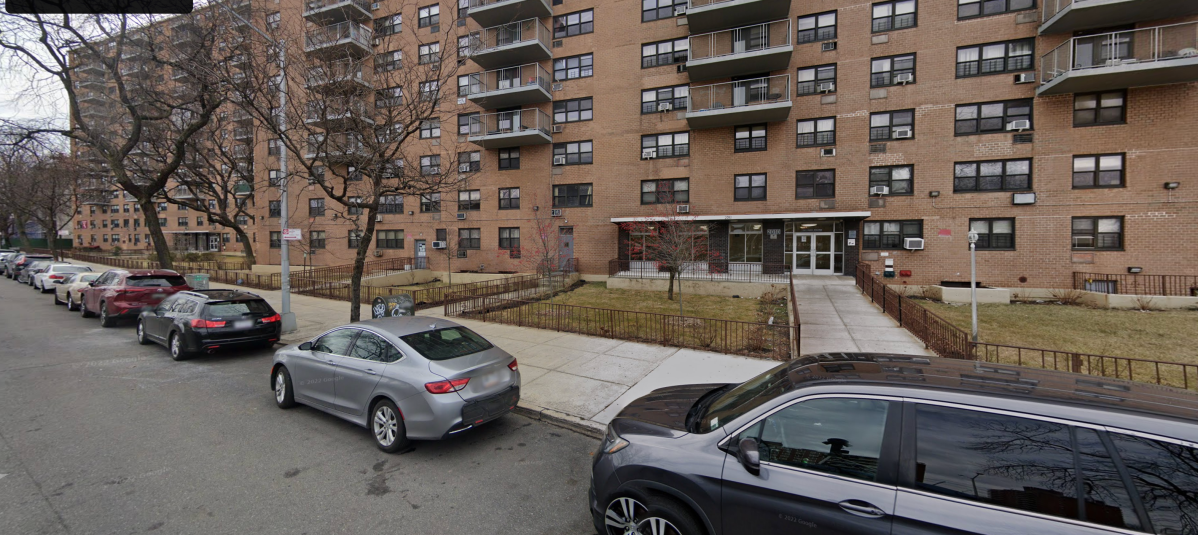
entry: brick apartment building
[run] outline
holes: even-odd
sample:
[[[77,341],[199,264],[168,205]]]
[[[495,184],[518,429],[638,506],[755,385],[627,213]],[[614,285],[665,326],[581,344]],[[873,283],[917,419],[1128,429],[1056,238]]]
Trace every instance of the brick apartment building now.
[[[507,254],[548,215],[573,245],[569,253],[585,275],[605,276],[611,259],[635,260],[619,222],[681,210],[705,225],[713,247],[725,261],[808,274],[850,274],[860,261],[880,272],[889,260],[903,282],[968,281],[968,231],[979,231],[979,280],[992,286],[1067,287],[1074,271],[1121,273],[1134,266],[1155,274],[1198,274],[1198,182],[1198,3],[1184,0],[1046,0],[900,0],[884,2],[753,0],[641,0],[462,0],[462,5],[322,0],[263,3],[269,20],[306,19],[311,28],[345,23],[367,38],[397,29],[436,41],[448,25],[473,48],[459,71],[458,98],[444,106],[439,130],[420,140],[435,155],[442,140],[472,146],[479,171],[462,191],[395,199],[378,224],[375,256],[427,256],[434,270],[445,266],[432,241],[460,240],[454,269],[517,270],[522,265]],[[291,190],[291,226],[304,229],[306,241],[293,244],[292,262],[325,265],[352,261],[350,226],[325,215],[319,189],[300,183]],[[120,198],[86,207],[75,229],[78,244],[140,248],[139,214]],[[255,140],[253,238],[260,263],[279,263],[277,189],[263,186],[278,163],[261,138]],[[240,250],[228,233],[170,205],[164,212],[168,232],[186,231],[198,249]],[[363,61],[379,62],[384,50],[361,43]],[[426,51],[403,49],[405,63]]]

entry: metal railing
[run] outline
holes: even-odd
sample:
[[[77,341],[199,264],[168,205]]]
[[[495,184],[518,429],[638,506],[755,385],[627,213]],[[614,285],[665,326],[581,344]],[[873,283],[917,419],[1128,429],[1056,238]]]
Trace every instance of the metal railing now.
[[[790,308],[791,320],[790,324],[794,326],[793,337],[791,343],[791,358],[796,358],[802,354],[801,349],[801,324],[797,294],[793,277],[788,277],[788,300]]]
[[[372,49],[371,39],[372,29],[356,22],[346,21],[308,31],[305,36],[305,49],[311,50],[328,46],[347,40],[368,50]]]
[[[704,111],[733,108],[780,102],[787,102],[791,101],[790,86],[790,74],[769,77],[689,87],[688,112]]]
[[[367,0],[307,0],[305,3],[304,16],[308,15],[326,8],[338,6],[344,4],[350,4],[356,6],[367,13],[371,13],[371,3]]]
[[[1073,272],[1073,289],[1111,294],[1142,295],[1151,296],[1175,296],[1198,297],[1198,275],[1156,275],[1134,274],[1110,274]]]
[[[486,71],[469,75],[469,83],[467,97],[497,91],[532,86],[541,86],[546,92],[550,92],[551,74],[537,63],[529,64]]]
[[[1099,34],[1071,38],[1041,57],[1041,82],[1045,83],[1076,70],[1186,58],[1198,58],[1198,21]]]
[[[548,114],[538,109],[529,108],[515,111],[491,113],[471,116],[468,124],[470,135],[498,135],[533,130],[538,130],[551,137],[551,120]]]
[[[690,36],[689,41],[689,59],[693,61],[753,52],[792,45],[789,19],[781,20]]]
[[[352,278],[353,264],[345,264],[343,265],[325,266],[291,274],[292,288],[297,291],[316,288],[328,283],[348,282]],[[364,262],[362,277],[382,276],[409,271],[409,267],[413,265],[413,259],[409,257],[396,257]]]
[[[369,115],[365,100],[359,97],[347,97],[343,96],[316,100],[308,102],[305,118],[305,122],[313,122],[338,119],[355,118],[373,122]]]
[[[1076,0],[1043,0],[1042,22],[1046,22],[1053,17],[1073,4]]]
[[[688,10],[691,9],[724,3],[734,1],[732,0],[688,0]]]
[[[308,86],[317,86],[335,82],[348,81],[353,81],[369,85],[370,82],[363,77],[363,64],[352,60],[337,60],[329,63],[325,66],[312,68],[308,72],[306,80]]]
[[[483,29],[471,35],[471,55],[485,53],[493,49],[505,46],[534,41],[539,41],[546,49],[550,49],[550,42],[552,34],[548,28],[538,19],[527,19],[524,20]]]
[[[472,9],[502,3],[512,2],[514,0],[469,0],[468,7]],[[537,0],[542,1],[544,0]]]
[[[790,267],[782,263],[740,262],[729,262],[714,261],[710,262],[690,262],[684,263],[680,272],[677,276],[683,280],[698,280],[707,281],[788,283],[790,278]],[[616,278],[653,279],[669,279],[669,273],[660,262],[616,259],[609,261],[608,276]]]
[[[325,138],[310,139],[306,154],[306,158],[326,158],[349,157],[361,154],[366,148],[360,136],[355,133],[344,133],[329,134]]]

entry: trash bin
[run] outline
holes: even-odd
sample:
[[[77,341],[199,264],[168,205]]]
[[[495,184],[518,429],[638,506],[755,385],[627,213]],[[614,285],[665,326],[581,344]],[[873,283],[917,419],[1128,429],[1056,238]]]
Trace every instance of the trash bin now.
[[[184,276],[187,283],[193,290],[208,290],[210,277],[208,274],[188,274]]]
[[[376,297],[372,303],[372,318],[414,316],[415,311],[414,302],[410,294],[398,294],[382,297]]]

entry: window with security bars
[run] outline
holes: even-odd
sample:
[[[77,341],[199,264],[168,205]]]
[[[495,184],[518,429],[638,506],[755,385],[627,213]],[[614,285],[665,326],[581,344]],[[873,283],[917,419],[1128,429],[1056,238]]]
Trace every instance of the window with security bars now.
[[[665,179],[661,180],[649,180],[641,182],[641,205],[685,203],[689,203],[689,179]]]
[[[559,39],[567,37],[590,33],[594,32],[593,10],[586,10],[567,14],[554,17],[553,26],[555,39]]]
[[[978,239],[974,247],[978,250],[1015,250],[1015,220],[1011,218],[993,218],[991,219],[970,219],[970,230],[977,233]]]
[[[954,192],[997,191],[1026,191],[1032,189],[1031,178],[1031,159],[1014,159],[1010,160],[963,162],[954,163]]]
[[[870,167],[869,184],[871,189],[876,186],[884,186],[889,188],[889,195],[913,195],[913,166],[907,165],[900,166]]]
[[[916,0],[899,0],[872,4],[872,31],[876,33],[915,27],[917,22],[916,13]]]
[[[309,231],[309,248],[313,250],[326,248],[326,231]]]
[[[418,9],[418,28],[424,28],[439,24],[439,5],[430,5]]]
[[[642,0],[642,22],[646,22],[675,17],[677,8],[681,8],[685,9],[688,5],[688,0]]]
[[[555,123],[566,123],[573,122],[588,121],[593,119],[593,101],[592,97],[586,97],[584,98],[574,99],[562,101],[555,101],[553,104],[553,119]]]
[[[440,56],[440,42],[433,42],[435,43],[420,44],[418,50],[418,60],[419,64],[430,64],[439,62]]]
[[[961,47],[957,48],[956,73],[957,78],[1018,72],[1033,70],[1034,39],[1022,39],[1020,40],[1008,41]]]
[[[642,159],[680,157],[689,156],[689,132],[677,132],[679,133],[655,134],[642,136]]]
[[[554,81],[560,81],[579,78],[589,77],[593,75],[593,54],[582,54],[584,55],[555,59],[554,62]]]
[[[309,199],[309,217],[319,217],[325,215],[325,199],[321,198],[317,199]]]
[[[553,156],[556,161],[559,157],[565,157],[565,162],[557,165],[581,165],[593,163],[593,142],[589,140],[577,142],[559,143],[553,145]]]
[[[1125,122],[1126,100],[1126,91],[1112,91],[1099,93],[1077,94],[1074,97],[1073,123],[1075,127],[1112,124],[1121,124]]]
[[[734,176],[734,201],[759,201],[766,200],[766,191],[767,175],[763,173],[756,174],[739,174]]]
[[[461,229],[458,229],[458,248],[461,250],[476,249],[481,249],[481,230],[477,228],[465,228]]]
[[[837,35],[837,15],[835,11],[799,17],[797,21],[797,25],[798,29],[796,43],[801,44],[835,39]]]
[[[796,199],[817,198],[835,198],[835,169],[824,169],[822,170],[816,170],[796,171]]]
[[[1034,8],[1035,6],[1035,0],[958,0],[958,18],[963,19],[994,15],[1009,12],[1019,11]]]
[[[436,213],[441,211],[441,193],[432,193],[430,194],[422,194],[420,204],[420,213]]]
[[[1077,250],[1121,250],[1123,246],[1123,217],[1072,217],[1072,249]]]
[[[499,248],[507,250],[516,250],[520,248],[520,229],[517,227],[501,227],[499,230]]]
[[[689,38],[671,40],[642,44],[642,68],[647,68],[675,64],[686,63],[688,59],[689,47]]]
[[[378,230],[376,233],[376,248],[381,249],[404,249],[404,230]]]
[[[915,54],[904,55],[876,58],[871,59],[870,87],[883,87],[915,83]]]
[[[743,152],[762,151],[767,150],[767,129],[765,124],[759,124],[757,125],[748,125],[735,127],[734,132],[734,152]]]
[[[830,64],[812,67],[802,68],[797,70],[796,85],[797,95],[801,96],[825,93],[834,93],[836,89],[836,64]]]
[[[394,34],[399,34],[402,30],[402,14],[397,13],[392,15],[377,18],[373,21],[374,27],[374,36],[381,37]]]
[[[593,184],[570,184],[568,185],[557,185],[553,186],[553,207],[557,208],[576,207],[589,207],[593,205]]]
[[[641,102],[641,114],[647,114],[673,110],[686,111],[689,92],[689,85],[677,86],[643,90]]]
[[[1105,154],[1101,155],[1093,155],[1073,156],[1072,184],[1074,189],[1097,188],[1113,188],[1124,187],[1124,154]]]
[[[381,214],[401,214],[404,212],[402,195],[384,195],[379,197],[379,205],[378,212]]]
[[[268,143],[268,156],[280,156],[282,149],[282,145],[281,140],[277,139],[269,139],[267,145]]]
[[[515,170],[520,168],[520,153],[518,148],[514,148],[510,149],[498,149],[498,170]]]
[[[481,151],[470,151],[468,152],[462,152],[458,153],[458,171],[461,173],[476,172],[481,170]]]
[[[458,115],[458,134],[461,136],[480,135],[482,123],[478,119],[481,113],[477,112],[462,114]]]
[[[520,209],[520,188],[499,188],[499,210]]]
[[[1028,121],[1028,126],[1023,130],[1032,130],[1032,99],[1026,99],[1008,101],[957,105],[955,116],[955,134],[959,136],[992,133],[1000,133],[1008,131],[1014,121]]]
[[[466,190],[458,192],[458,211],[477,211],[481,209],[481,190]]]
[[[922,238],[922,221],[864,221],[863,226],[863,249],[902,249],[905,238]]]
[[[836,138],[836,121],[835,117],[828,117],[826,118],[810,119],[797,121],[797,135],[796,142],[798,147],[830,146],[835,144]]]
[[[427,176],[440,174],[441,170],[440,163],[441,165],[441,160],[440,155],[427,155],[420,157],[421,174]]]
[[[913,138],[914,109],[883,112],[870,114],[870,141],[882,141]]]

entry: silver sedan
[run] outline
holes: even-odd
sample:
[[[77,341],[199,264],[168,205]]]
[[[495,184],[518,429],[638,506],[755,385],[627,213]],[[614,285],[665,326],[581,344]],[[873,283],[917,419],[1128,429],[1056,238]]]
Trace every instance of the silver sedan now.
[[[516,359],[467,328],[447,320],[428,317],[399,317],[368,320],[335,328],[310,341],[284,347],[275,353],[270,382],[280,408],[304,404],[370,429],[379,449],[391,453],[404,450],[412,440],[439,440],[501,417],[515,407],[519,398],[520,377]]]

